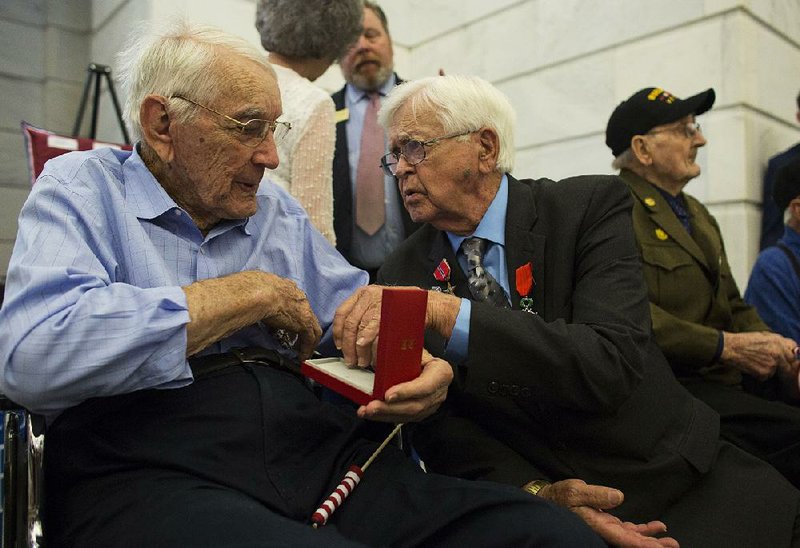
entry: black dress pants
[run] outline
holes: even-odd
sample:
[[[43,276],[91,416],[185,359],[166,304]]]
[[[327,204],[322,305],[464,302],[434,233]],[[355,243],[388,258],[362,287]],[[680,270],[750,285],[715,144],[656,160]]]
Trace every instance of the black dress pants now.
[[[800,406],[789,404],[777,399],[769,399],[776,396],[765,389],[771,384],[749,382],[750,391],[739,388],[698,380],[681,381],[691,393],[719,413],[721,434],[722,438],[771,464],[779,471],[796,487],[800,490]]]
[[[286,372],[259,365],[241,365],[222,370],[181,389],[142,391],[116,397],[90,400],[65,412],[48,428],[45,449],[44,533],[49,546],[193,546],[604,546],[575,514],[511,487],[426,474],[391,445],[367,469],[360,484],[324,527],[312,529],[308,518],[340,481],[350,464],[363,464],[378,444],[364,436],[369,429],[348,408],[320,402],[300,379]]]

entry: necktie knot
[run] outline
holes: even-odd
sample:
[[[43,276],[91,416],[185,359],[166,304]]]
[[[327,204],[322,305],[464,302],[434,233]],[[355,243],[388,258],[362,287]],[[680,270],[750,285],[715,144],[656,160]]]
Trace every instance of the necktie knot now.
[[[482,267],[482,261],[486,246],[486,240],[478,237],[471,237],[464,240],[461,247],[465,254],[470,270],[474,270],[475,268]]]

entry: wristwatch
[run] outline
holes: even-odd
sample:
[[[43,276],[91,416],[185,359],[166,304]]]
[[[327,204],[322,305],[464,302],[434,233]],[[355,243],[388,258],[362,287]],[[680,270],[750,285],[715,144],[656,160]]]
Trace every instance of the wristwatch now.
[[[535,480],[525,484],[522,489],[531,494],[537,496],[543,487],[550,485],[550,482],[543,480]]]

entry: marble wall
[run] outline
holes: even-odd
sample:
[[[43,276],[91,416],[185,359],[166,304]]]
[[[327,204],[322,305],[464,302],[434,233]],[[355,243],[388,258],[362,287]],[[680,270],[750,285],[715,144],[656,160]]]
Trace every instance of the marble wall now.
[[[698,156],[704,172],[685,189],[706,203],[721,223],[734,273],[743,289],[758,249],[762,174],[769,156],[800,140],[800,131],[795,120],[795,98],[800,86],[800,3],[793,1],[680,0],[661,4],[631,0],[543,0],[496,3],[489,8],[482,2],[460,2],[457,8],[448,2],[416,1],[402,3],[384,2],[397,35],[406,31],[410,78],[436,73],[440,66],[450,73],[476,73],[490,80],[508,95],[518,112],[516,175],[559,178],[578,173],[611,173],[611,155],[604,143],[605,123],[616,104],[644,86],[661,86],[683,97],[713,86],[718,94],[714,109],[700,119],[709,144]],[[436,28],[425,17],[419,27],[404,13],[415,10],[434,9],[438,17]]]
[[[439,72],[479,74],[507,93],[518,112],[516,176],[559,178],[578,173],[610,173],[611,154],[604,144],[604,127],[613,106],[643,86],[659,85],[682,97],[713,86],[718,93],[715,108],[700,119],[709,144],[699,157],[704,172],[686,190],[707,203],[722,225],[734,273],[742,289],[757,253],[761,176],[768,157],[800,140],[800,128],[795,121],[795,97],[800,87],[800,4],[795,0],[677,0],[661,4],[631,0],[458,0],[382,0],[395,42],[396,70],[405,78],[417,78]],[[0,93],[5,99],[0,107],[0,159],[5,167],[0,176],[0,278],[4,273],[16,229],[15,216],[26,194],[27,177],[18,130],[21,117],[57,130],[70,130],[88,60],[110,64],[134,21],[162,21],[178,13],[200,23],[213,24],[260,44],[253,24],[254,0],[4,0],[0,7]],[[99,137],[108,140],[122,139],[107,97],[102,99]],[[316,83],[330,92],[343,85],[336,65]]]
[[[0,5],[0,167],[0,277],[0,281],[4,279],[16,232],[16,219],[30,187],[29,176],[20,129],[20,120],[61,131],[72,131],[89,60],[91,0],[1,0]]]

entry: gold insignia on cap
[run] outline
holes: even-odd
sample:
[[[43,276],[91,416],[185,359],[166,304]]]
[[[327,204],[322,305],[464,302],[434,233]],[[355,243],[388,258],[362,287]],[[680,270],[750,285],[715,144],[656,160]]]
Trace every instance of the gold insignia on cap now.
[[[655,230],[655,234],[658,239],[663,241],[668,239],[669,238],[668,234],[661,229],[662,228],[658,228]]]
[[[657,99],[659,95],[663,92],[663,88],[659,88],[655,87],[648,95],[648,100],[652,101]]]
[[[646,205],[650,207],[654,207],[656,204],[656,202],[654,198],[648,197],[649,198],[645,198],[644,202]]]

